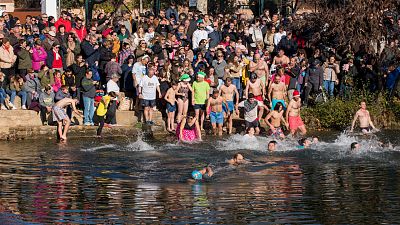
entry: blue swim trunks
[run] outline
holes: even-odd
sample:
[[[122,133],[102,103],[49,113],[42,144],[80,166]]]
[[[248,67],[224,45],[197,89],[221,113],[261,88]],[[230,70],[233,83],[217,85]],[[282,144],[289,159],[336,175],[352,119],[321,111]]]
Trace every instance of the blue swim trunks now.
[[[176,110],[176,105],[177,104],[173,105],[168,102],[167,103],[166,107],[168,112],[175,112]]]
[[[274,110],[277,103],[280,102],[281,102],[285,110],[286,108],[285,101],[281,99],[282,100],[274,99],[273,97],[272,102],[272,106],[271,110]]]
[[[234,110],[234,105],[233,101],[227,101],[228,109],[227,109],[225,104],[222,104],[223,110],[225,112],[231,112],[231,114]]]
[[[221,112],[211,112],[210,115],[210,119],[211,123],[216,124],[223,124],[224,116],[223,118],[223,113]]]

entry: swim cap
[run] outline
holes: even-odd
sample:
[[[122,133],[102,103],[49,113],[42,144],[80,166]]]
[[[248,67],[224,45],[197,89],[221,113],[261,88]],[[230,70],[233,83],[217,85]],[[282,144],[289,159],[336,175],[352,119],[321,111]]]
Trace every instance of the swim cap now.
[[[206,75],[206,73],[202,72],[198,72],[197,76],[198,75],[200,77],[204,78]]]
[[[201,180],[202,179],[202,175],[199,171],[195,170],[192,172],[192,178],[196,180]]]
[[[189,82],[191,80],[190,75],[186,74],[184,74],[178,79],[181,81],[185,81]]]

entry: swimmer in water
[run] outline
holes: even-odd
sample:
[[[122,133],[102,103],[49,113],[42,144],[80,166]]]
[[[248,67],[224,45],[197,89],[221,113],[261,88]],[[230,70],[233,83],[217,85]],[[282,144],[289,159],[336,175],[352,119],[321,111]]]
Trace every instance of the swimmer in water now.
[[[350,146],[351,150],[352,151],[358,151],[361,147],[361,145],[357,142],[353,142],[353,144],[352,142]]]
[[[238,153],[236,153],[233,157],[232,159],[228,160],[228,162],[230,165],[234,165],[236,166],[247,162],[244,158],[242,154]]]
[[[317,136],[313,136],[312,140],[312,144],[318,144],[319,142],[319,137]]]
[[[296,147],[299,149],[305,149],[310,147],[311,143],[311,141],[306,138],[303,138],[298,141],[299,145],[299,146]]]
[[[276,150],[276,148],[277,142],[275,141],[270,141],[268,144],[268,151],[272,151],[271,152]]]
[[[190,179],[191,181],[196,180],[194,181],[201,180],[202,180],[210,178],[213,176],[213,171],[211,167],[212,166],[207,165],[207,166],[200,170],[194,170],[191,174],[193,180]]]

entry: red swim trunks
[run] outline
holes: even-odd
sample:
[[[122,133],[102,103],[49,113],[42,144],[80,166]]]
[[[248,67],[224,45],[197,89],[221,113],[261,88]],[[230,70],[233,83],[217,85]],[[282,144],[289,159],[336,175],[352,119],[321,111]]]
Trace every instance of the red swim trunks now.
[[[288,120],[289,124],[290,130],[297,130],[299,126],[300,127],[305,125],[304,124],[300,116],[289,116]]]
[[[262,103],[263,103],[263,96],[261,95],[257,95],[259,96],[254,96],[254,99]]]

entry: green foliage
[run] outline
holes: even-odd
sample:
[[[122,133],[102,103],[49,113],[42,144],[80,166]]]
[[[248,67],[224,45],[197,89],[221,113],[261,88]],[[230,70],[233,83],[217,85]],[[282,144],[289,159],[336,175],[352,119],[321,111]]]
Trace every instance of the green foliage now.
[[[61,8],[64,9],[75,8],[79,8],[84,6],[84,0],[61,0]]]
[[[341,130],[350,126],[355,113],[359,108],[360,102],[364,100],[367,102],[367,108],[370,112],[373,121],[378,127],[389,126],[400,121],[391,121],[394,120],[398,120],[400,113],[400,104],[396,103],[390,105],[389,103],[382,94],[377,95],[361,91],[357,91],[352,94],[352,98],[344,101],[338,98],[330,100],[325,103],[318,104],[312,107],[306,108],[302,110],[302,115],[308,125],[315,129],[323,128],[324,129],[337,129]]]

